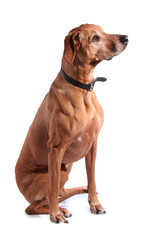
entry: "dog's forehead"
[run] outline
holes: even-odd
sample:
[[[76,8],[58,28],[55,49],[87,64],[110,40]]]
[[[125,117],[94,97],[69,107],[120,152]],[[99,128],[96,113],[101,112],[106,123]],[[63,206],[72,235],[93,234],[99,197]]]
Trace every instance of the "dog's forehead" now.
[[[78,27],[73,29],[68,33],[71,34],[77,32],[77,31],[84,32],[87,34],[87,33],[90,34],[93,32],[104,32],[102,28],[103,27],[97,26],[99,25],[89,24],[83,24]]]

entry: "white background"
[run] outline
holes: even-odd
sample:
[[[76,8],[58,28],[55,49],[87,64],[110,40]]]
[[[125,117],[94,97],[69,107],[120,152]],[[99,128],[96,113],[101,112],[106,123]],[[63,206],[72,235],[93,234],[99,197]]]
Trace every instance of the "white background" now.
[[[2,239],[85,239],[98,238],[112,240],[124,239],[122,240],[160,239],[160,108],[160,77],[159,56],[160,52],[159,1],[137,0],[132,1],[124,0],[114,0],[82,1],[69,0],[65,1],[17,0],[12,1],[0,0],[0,7],[0,142],[0,183],[1,229],[0,233]],[[57,225],[50,222],[48,216],[27,216],[24,211],[28,204],[17,188],[15,181],[14,168],[28,129],[39,106],[60,68],[63,50],[64,38],[71,29],[83,23],[92,23],[102,26],[107,33],[127,34],[129,38],[129,45],[123,53],[111,61],[101,63],[95,71],[95,76],[105,76],[109,80],[105,83],[96,83],[95,90],[105,113],[105,122],[99,137],[96,169],[97,189],[100,201],[108,213],[102,216],[90,214],[86,194],[69,199],[62,204],[74,215],[69,220],[69,224],[61,224]],[[78,186],[86,184],[86,176],[84,164],[84,159],[74,164],[67,186]]]

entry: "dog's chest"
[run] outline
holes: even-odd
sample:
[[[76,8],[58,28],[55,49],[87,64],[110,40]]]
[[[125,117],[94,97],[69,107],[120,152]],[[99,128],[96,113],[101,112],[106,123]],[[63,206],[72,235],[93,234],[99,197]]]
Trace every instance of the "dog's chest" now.
[[[97,137],[102,126],[103,122],[103,115],[102,111],[101,113],[94,110],[90,115],[89,117],[89,121],[87,121],[86,125],[79,134],[74,140],[69,147],[66,152],[63,159],[63,163],[68,163],[77,161],[82,158],[86,156],[86,155],[89,151],[93,143]]]

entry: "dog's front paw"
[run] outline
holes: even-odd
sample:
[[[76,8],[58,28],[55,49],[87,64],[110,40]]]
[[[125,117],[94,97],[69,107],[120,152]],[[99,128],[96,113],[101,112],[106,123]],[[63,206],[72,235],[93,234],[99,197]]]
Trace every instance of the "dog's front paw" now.
[[[55,223],[59,223],[62,222],[67,223],[69,222],[65,219],[70,217],[73,215],[65,208],[59,208],[59,209],[58,213],[50,213],[50,220]]]
[[[51,222],[56,223],[61,223],[59,222],[67,223],[68,223],[68,222],[64,216],[60,211],[58,214],[50,214],[50,218]]]
[[[90,203],[90,207],[91,213],[96,214],[105,214],[106,212],[102,206],[98,201],[98,203],[94,203],[90,202],[89,205]]]

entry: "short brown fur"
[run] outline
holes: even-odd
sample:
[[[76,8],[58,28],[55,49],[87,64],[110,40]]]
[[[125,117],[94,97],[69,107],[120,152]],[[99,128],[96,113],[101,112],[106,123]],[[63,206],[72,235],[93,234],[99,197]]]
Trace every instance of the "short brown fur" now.
[[[88,192],[88,196],[91,212],[103,214],[105,212],[98,200],[96,191],[95,176],[95,163],[97,147],[97,139],[104,120],[103,110],[98,101],[95,92],[81,89],[70,84],[58,73],[48,92],[39,108],[31,126],[30,127],[19,157],[17,162],[15,171],[17,184],[21,192],[30,204],[26,211],[27,214],[49,214],[52,222],[67,222],[66,218],[72,215],[65,209],[59,208],[58,203],[76,194]],[[65,38],[65,46],[62,61],[62,68],[65,73],[71,77],[83,83],[89,83],[93,81],[93,71],[96,65],[105,59],[108,60],[117,55],[125,49],[126,45],[120,41],[120,35],[114,35],[106,34],[101,27],[90,24],[85,24],[72,30]],[[84,187],[69,189],[65,189],[64,185],[68,179],[73,163],[84,157],[85,157],[88,181],[88,186]]]

